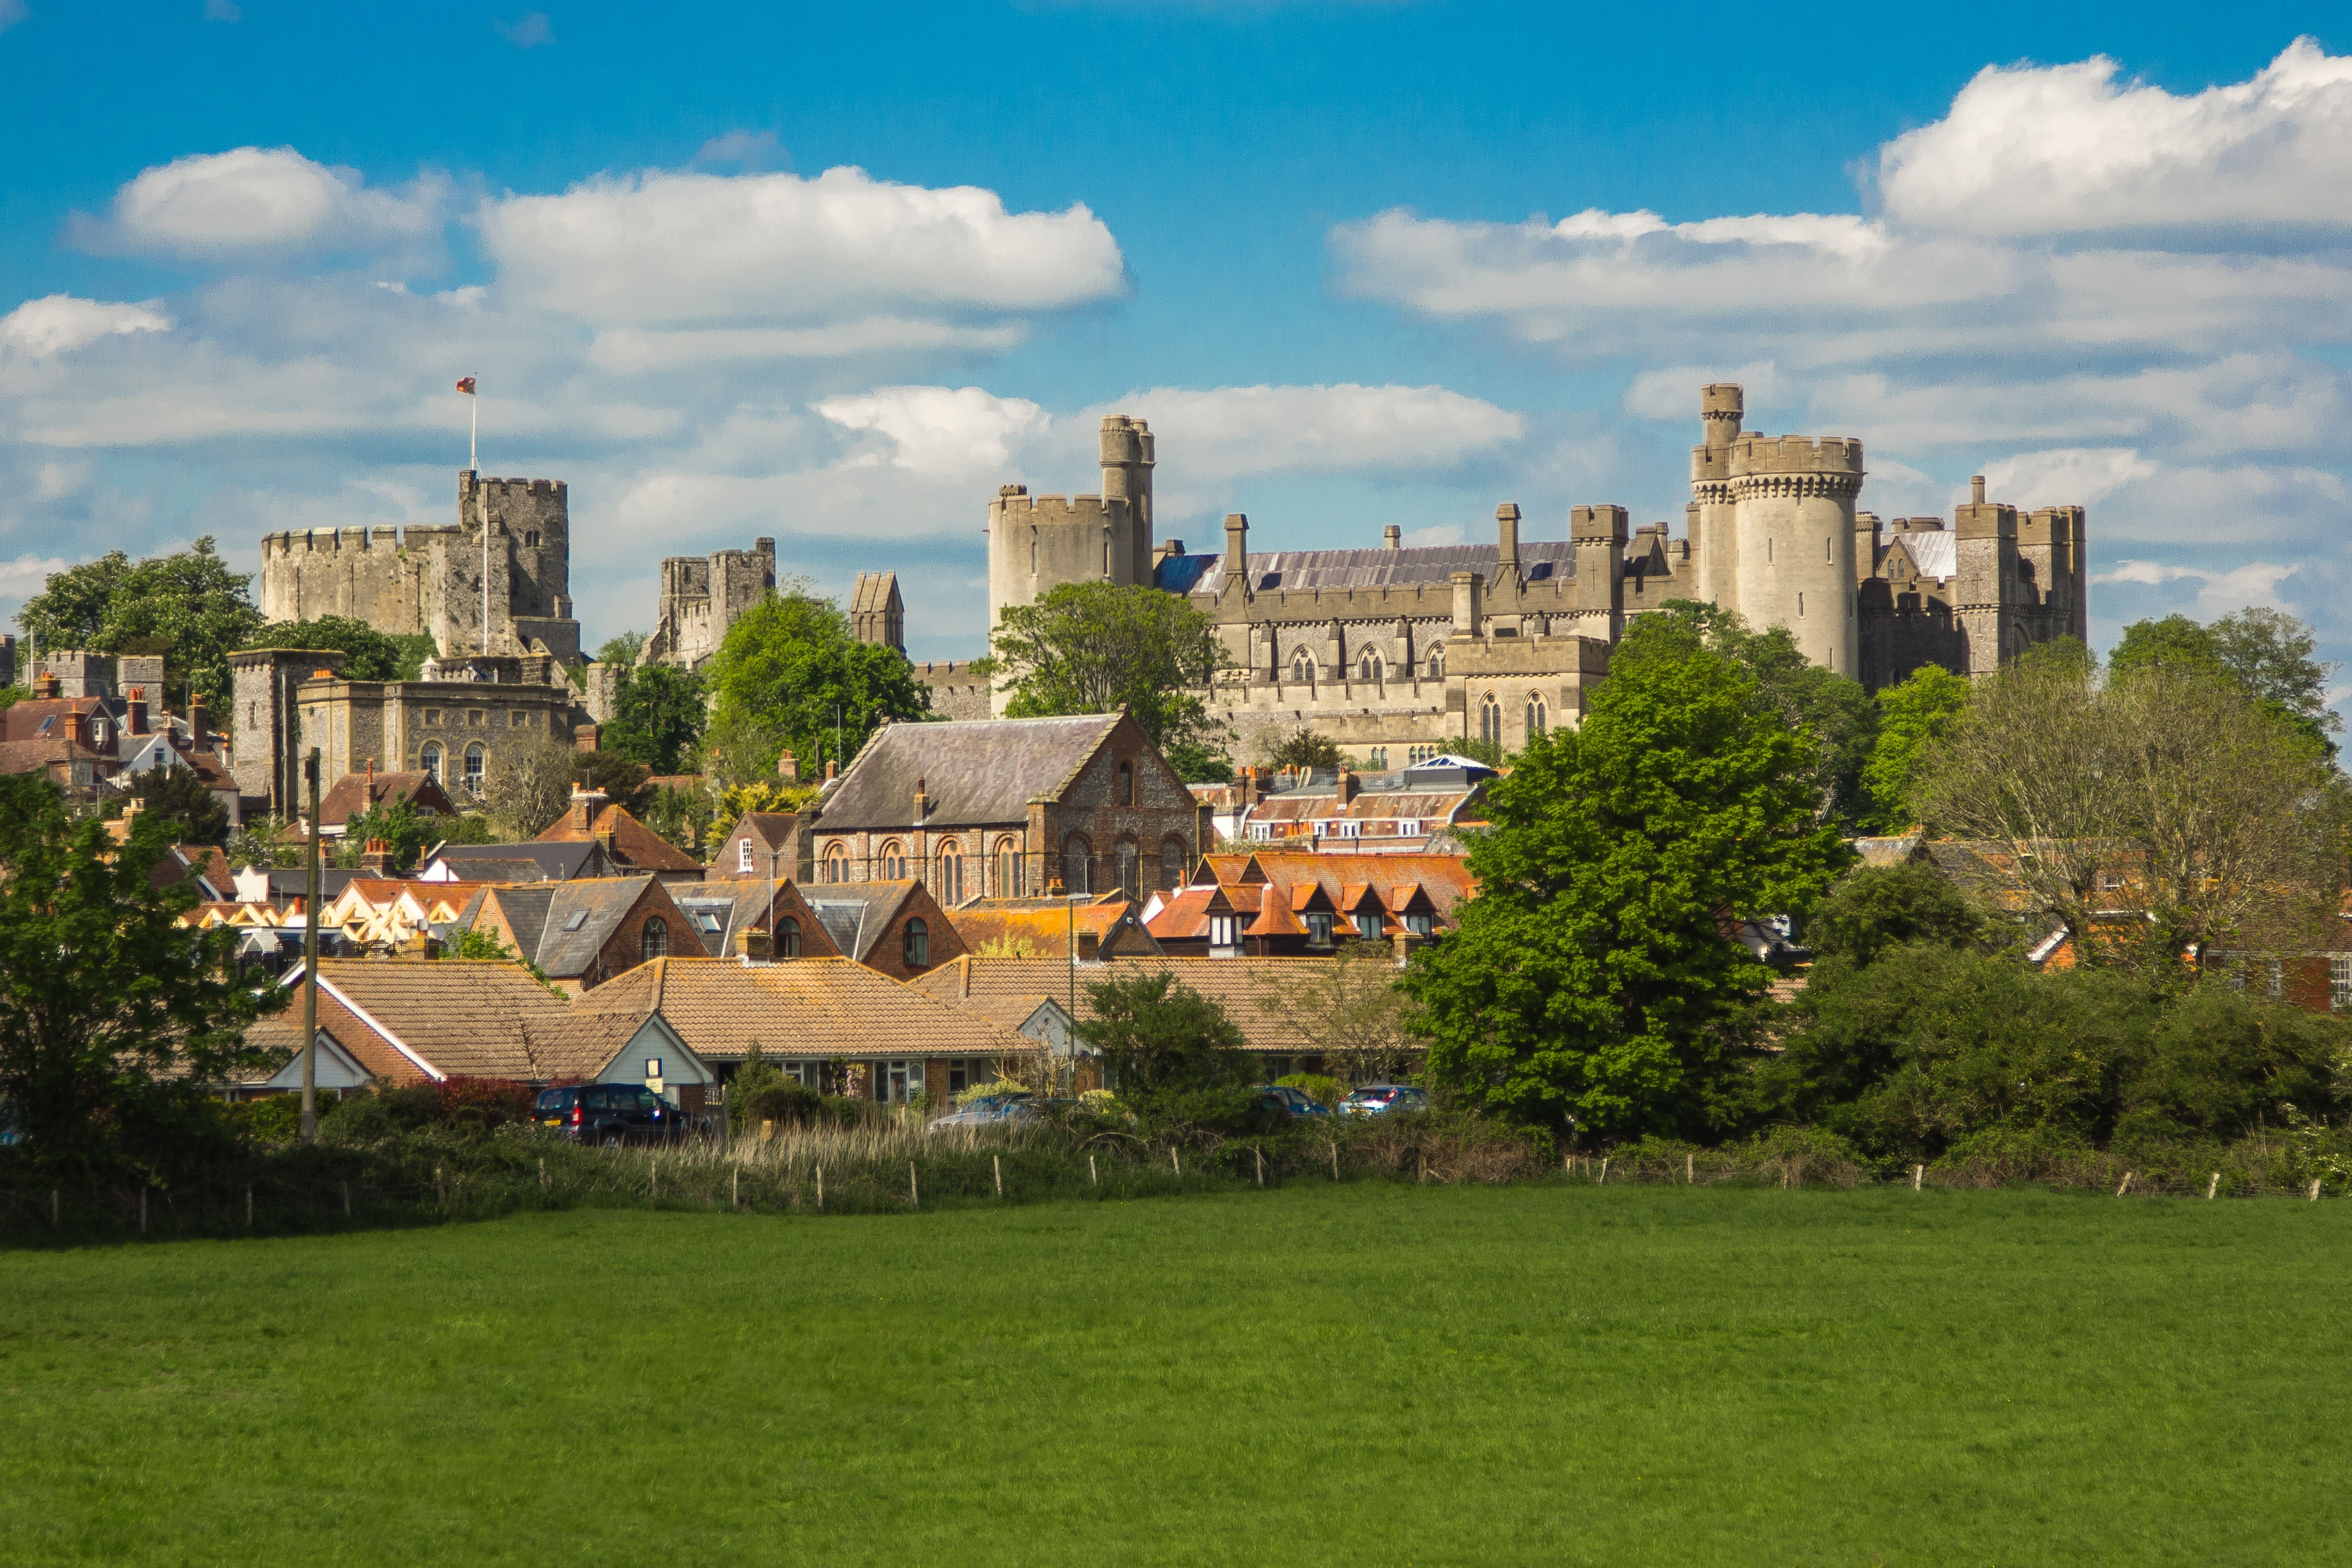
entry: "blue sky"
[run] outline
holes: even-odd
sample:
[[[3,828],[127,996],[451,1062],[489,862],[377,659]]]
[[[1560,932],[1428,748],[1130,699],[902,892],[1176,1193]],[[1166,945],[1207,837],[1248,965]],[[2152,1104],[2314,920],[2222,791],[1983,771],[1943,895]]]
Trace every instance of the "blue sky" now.
[[[264,529],[446,521],[465,432],[456,375],[482,377],[485,468],[572,481],[575,595],[591,638],[650,623],[656,558],[777,537],[787,565],[837,591],[861,568],[900,571],[917,658],[975,651],[984,622],[980,525],[997,482],[1091,490],[1090,428],[1106,410],[1144,412],[1160,433],[1161,532],[1208,539],[1223,511],[1247,510],[1260,545],[1373,544],[1388,522],[1433,539],[1484,536],[1497,500],[1520,501],[1541,536],[1576,502],[1613,500],[1679,526],[1698,383],[1744,379],[1753,427],[1863,436],[1873,472],[1863,503],[1886,516],[1943,512],[1976,470],[2006,500],[2091,507],[2096,623],[2275,602],[2315,621],[2334,658],[2352,651],[2344,431],[2352,410],[2352,36],[2321,6],[1861,8],[1753,14],[1708,37],[1694,8],[1234,4],[824,6],[115,5],[0,1],[0,613],[64,562],[212,535],[247,564]]]

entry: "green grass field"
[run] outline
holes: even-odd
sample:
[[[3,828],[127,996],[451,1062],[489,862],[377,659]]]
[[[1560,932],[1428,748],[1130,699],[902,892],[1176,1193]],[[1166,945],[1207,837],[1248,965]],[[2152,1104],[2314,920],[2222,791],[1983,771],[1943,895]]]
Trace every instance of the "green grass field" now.
[[[2036,1194],[1302,1185],[1267,1194],[821,1220],[583,1210],[398,1233],[0,1255],[0,1562],[34,1563],[1446,1563],[1766,1564],[2307,1563],[2352,1560],[2341,1445],[2352,1394],[2344,1368],[2352,1205],[2125,1201]]]

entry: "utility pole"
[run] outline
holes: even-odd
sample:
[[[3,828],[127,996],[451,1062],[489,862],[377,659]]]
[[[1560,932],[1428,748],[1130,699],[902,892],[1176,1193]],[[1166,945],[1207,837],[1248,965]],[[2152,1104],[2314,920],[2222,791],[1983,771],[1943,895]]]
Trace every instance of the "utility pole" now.
[[[316,1072],[317,987],[320,953],[320,751],[315,746],[310,749],[303,766],[308,789],[309,818],[306,843],[305,968],[302,994],[301,1086],[300,1134],[304,1144],[315,1144],[317,1133]]]

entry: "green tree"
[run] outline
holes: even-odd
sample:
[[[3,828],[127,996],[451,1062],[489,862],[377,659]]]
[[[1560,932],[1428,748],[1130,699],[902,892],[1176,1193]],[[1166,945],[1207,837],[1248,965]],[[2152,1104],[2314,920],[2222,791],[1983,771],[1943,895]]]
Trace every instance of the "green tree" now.
[[[250,816],[227,838],[224,853],[233,868],[253,866],[264,868],[291,869],[303,865],[303,846],[301,838],[285,819],[267,815]]]
[[[1929,747],[1947,734],[1968,711],[1972,687],[1968,679],[1932,664],[1921,666],[1900,682],[1882,689],[1875,698],[1882,716],[1877,736],[1861,774],[1868,807],[1857,816],[1856,826],[1866,833],[1896,833],[1919,819],[1911,797],[1921,763]]]
[[[1127,710],[1158,748],[1194,742],[1213,755],[1222,754],[1227,739],[1201,694],[1226,659],[1211,618],[1182,597],[1146,586],[1091,582],[1058,585],[1035,604],[1003,609],[988,654],[973,668],[1011,696],[1007,715],[1022,718]]]
[[[2109,659],[2110,675],[2121,677],[2151,668],[2180,674],[2222,675],[2226,670],[2210,635],[2201,624],[2176,613],[2157,620],[2141,620],[2127,626]]]
[[[171,841],[170,826],[161,820],[135,820],[124,845],[116,847],[100,820],[73,821],[59,793],[44,777],[0,777],[0,1098],[34,1155],[44,1163],[94,1168],[116,1155],[137,1158],[131,1138],[241,1065],[259,1059],[243,1047],[243,1030],[291,994],[278,986],[254,986],[240,976],[234,963],[235,930],[196,931],[176,922],[198,900],[192,881],[157,889],[148,875]]]
[[[422,850],[442,841],[450,823],[434,812],[421,811],[406,799],[391,799],[347,820],[343,836],[336,848],[333,862],[338,868],[359,868],[369,843],[380,840],[386,844],[392,857],[392,869],[404,872],[414,868]]]
[[[132,562],[120,550],[48,577],[43,592],[26,600],[17,614],[18,625],[44,649],[80,648],[112,653],[161,651],[165,655],[165,698],[184,702],[192,692],[217,710],[229,692],[227,654],[245,647],[264,621],[250,600],[250,575],[232,573],[215,552],[214,540],[206,535],[185,552]]]
[[[856,640],[847,617],[835,602],[797,591],[772,595],[738,618],[705,672],[713,699],[709,729],[702,747],[704,769],[738,783],[773,775],[778,757],[787,748],[803,759],[853,756],[880,721],[929,720],[929,692],[897,648]]]
[[[651,770],[640,760],[622,753],[602,750],[588,752],[572,749],[571,783],[583,789],[603,791],[608,801],[640,816],[651,801]]]
[[[1142,1101],[1234,1082],[1243,1076],[1244,1037],[1218,1004],[1176,981],[1169,971],[1088,984],[1088,1016],[1076,1033],[1099,1056],[1122,1096]]]
[[[646,765],[655,774],[677,774],[681,769],[683,758],[700,740],[708,707],[700,676],[672,665],[656,664],[632,668],[620,687],[613,717],[600,731],[599,747]]]
[[[1806,941],[1822,958],[1838,958],[1864,967],[1889,950],[1922,943],[1960,948],[1977,945],[1986,935],[1986,918],[1974,903],[1932,865],[1912,862],[1892,867],[1858,867],[1843,879],[1813,911],[1805,924]]]
[[[128,794],[142,802],[142,812],[173,825],[173,834],[179,842],[200,845],[223,845],[228,837],[228,810],[193,768],[176,763],[167,768],[152,770],[134,776]]]
[[[341,616],[322,616],[309,621],[271,623],[259,628],[245,643],[244,647],[336,650],[347,655],[338,672],[343,679],[370,681],[391,681],[420,679],[424,661],[436,655],[434,638],[425,634],[386,635],[361,620]]]
[[[1333,740],[1307,727],[1286,731],[1269,730],[1262,738],[1265,765],[1276,769],[1307,769],[1330,774],[1345,765],[1347,758]]]
[[[1725,935],[1725,922],[1738,916],[1806,912],[1850,858],[1834,827],[1816,821],[1818,743],[1759,697],[1755,678],[1660,617],[1643,616],[1625,635],[1579,730],[1555,730],[1523,751],[1513,773],[1488,786],[1491,829],[1469,847],[1481,895],[1462,907],[1460,929],[1444,943],[1417,954],[1404,977],[1432,1041],[1427,1071],[1466,1101],[1524,1123],[1574,1124],[1597,1133],[1700,1131],[1718,1118],[1749,1019],[1774,972]]]
[[[1673,634],[1720,655],[1748,673],[1755,682],[1756,700],[1792,729],[1801,729],[1811,735],[1814,759],[1812,775],[1822,816],[1850,822],[1868,813],[1870,802],[1863,775],[1874,752],[1880,724],[1879,710],[1857,681],[1809,661],[1784,626],[1756,632],[1738,613],[1695,601],[1669,601],[1661,606],[1653,635]]]
[[[645,632],[625,631],[606,640],[594,655],[597,661],[610,665],[618,665],[625,668],[634,667],[638,661],[648,638]]]
[[[2266,711],[2281,719],[2330,759],[2337,752],[2331,736],[2342,729],[2341,718],[2326,707],[2326,681],[2336,667],[2313,658],[2317,645],[2315,634],[2300,620],[2271,608],[2250,607],[2218,619],[2209,628],[2178,614],[2129,625],[2108,662],[2111,679],[2123,679],[2146,672],[2209,677],[2229,683]]]

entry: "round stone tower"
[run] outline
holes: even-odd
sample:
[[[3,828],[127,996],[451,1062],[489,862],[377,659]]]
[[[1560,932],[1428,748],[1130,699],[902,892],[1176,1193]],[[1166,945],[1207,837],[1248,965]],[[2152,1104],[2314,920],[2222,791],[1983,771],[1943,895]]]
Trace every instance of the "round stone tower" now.
[[[1738,611],[1738,538],[1729,482],[1730,449],[1738,437],[1744,410],[1744,391],[1738,384],[1710,384],[1702,388],[1703,444],[1692,449],[1691,468],[1693,497],[1690,531],[1696,542],[1697,598],[1726,609]]]
[[[1031,605],[1061,584],[1100,580],[1122,584],[1149,584],[1152,577],[1151,504],[1154,440],[1144,420],[1114,415],[1104,418],[1100,436],[1101,494],[1031,496],[1025,485],[1007,484],[991,504],[988,529],[990,624],[992,632],[1005,608]]]
[[[1756,629],[1785,625],[1808,659],[1853,679],[1860,679],[1856,616],[1855,504],[1864,479],[1862,443],[1851,438],[1740,435],[1730,445],[1727,471],[1737,536],[1737,608]]]

